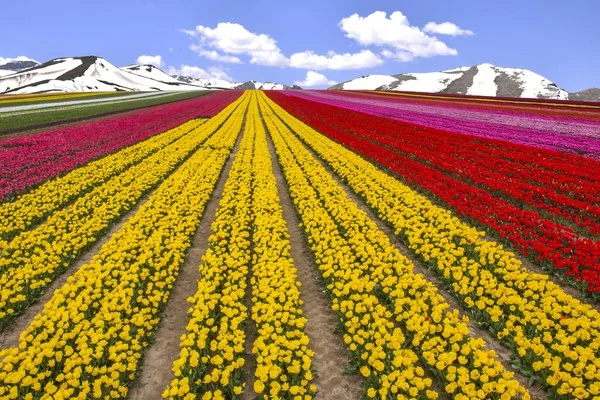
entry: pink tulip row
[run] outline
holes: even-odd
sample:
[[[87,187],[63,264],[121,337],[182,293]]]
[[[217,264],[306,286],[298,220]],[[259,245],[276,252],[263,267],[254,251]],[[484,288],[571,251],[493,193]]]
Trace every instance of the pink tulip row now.
[[[165,131],[193,118],[213,116],[240,96],[243,91],[220,91],[191,99],[153,107],[129,114],[32,135],[0,141],[0,201],[5,201],[47,180],[65,173],[90,161],[106,155]]]

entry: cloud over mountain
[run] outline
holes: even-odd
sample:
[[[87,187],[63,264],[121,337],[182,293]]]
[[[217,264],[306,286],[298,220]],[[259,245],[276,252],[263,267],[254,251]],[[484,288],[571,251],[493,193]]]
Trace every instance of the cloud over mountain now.
[[[165,65],[164,64],[162,57],[163,56],[158,55],[154,56],[144,55],[142,55],[137,58],[137,63],[143,65],[152,65],[160,68]]]
[[[347,37],[364,46],[375,46],[383,48],[382,55],[387,58],[403,61],[409,61],[417,57],[428,57],[454,55],[458,54],[457,50],[449,47],[435,36],[430,36],[418,27],[410,25],[407,17],[400,11],[393,12],[388,18],[384,11],[377,11],[365,17],[355,14],[341,20],[339,26]]]
[[[312,71],[308,71],[305,80],[293,82],[295,83],[293,84],[303,87],[331,86],[336,84],[336,81],[328,79],[325,75]]]

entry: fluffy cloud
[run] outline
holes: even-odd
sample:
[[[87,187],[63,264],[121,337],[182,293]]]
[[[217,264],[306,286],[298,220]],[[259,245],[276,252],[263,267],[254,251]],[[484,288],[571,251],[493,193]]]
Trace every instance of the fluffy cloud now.
[[[235,63],[239,64],[242,63],[241,59],[235,56],[231,56],[219,54],[216,50],[204,50],[201,46],[195,45],[190,45],[190,49],[197,53],[199,55],[214,61],[224,62],[231,63]]]
[[[294,82],[294,84],[304,87],[328,86],[335,85],[337,82],[327,79],[327,77],[322,74],[312,71],[308,71],[306,77],[304,81],[298,81]]]
[[[226,72],[220,69],[215,67],[211,67],[207,70],[194,66],[182,65],[178,68],[171,66],[168,67],[167,72],[171,75],[177,75],[188,76],[199,79],[218,79],[227,81],[232,82],[233,80]]]
[[[137,58],[137,62],[138,64],[147,65],[153,65],[159,68],[160,68],[165,65],[164,64],[162,57],[163,56],[158,55],[154,56],[142,55]]]
[[[468,30],[464,30],[459,27],[455,24],[450,22],[445,22],[438,24],[434,22],[430,22],[425,25],[423,30],[430,33],[448,35],[454,36],[465,35],[474,35],[474,32]]]
[[[418,27],[411,26],[406,16],[399,11],[392,13],[388,18],[386,12],[377,11],[365,17],[354,14],[340,21],[339,26],[348,38],[352,39],[365,46],[373,45],[386,48],[382,53],[384,57],[397,59],[401,61],[409,61],[416,57],[428,57],[446,55],[456,55],[458,51],[449,47],[436,37],[428,35]]]
[[[450,35],[473,35],[472,31],[464,30],[449,22],[438,24],[430,21],[423,29],[411,25],[405,15],[399,11],[394,12],[388,16],[385,12],[377,11],[365,17],[355,14],[341,20],[338,25],[347,37],[364,46],[375,46],[381,48],[380,56],[367,48],[357,53],[338,54],[332,50],[325,55],[321,55],[309,50],[285,56],[277,44],[277,41],[268,34],[251,32],[239,23],[224,22],[218,23],[214,28],[198,25],[194,30],[181,30],[196,41],[189,47],[199,55],[214,61],[230,63],[243,63],[246,56],[248,62],[255,65],[300,68],[312,70],[342,70],[370,68],[383,64],[385,59],[393,59],[401,61],[409,61],[417,57],[428,57],[457,54],[457,50],[449,47],[435,36],[430,36],[426,32]]]
[[[307,51],[293,54],[289,57],[285,56],[273,38],[266,34],[259,34],[251,32],[241,25],[236,23],[225,22],[217,24],[216,28],[211,28],[200,25],[193,30],[182,30],[188,35],[196,39],[198,41],[189,47],[199,55],[215,61],[234,63],[243,63],[237,55],[247,55],[250,63],[263,66],[291,67],[309,69],[336,69],[334,70],[367,68],[382,64],[383,60],[368,49],[354,54],[346,53],[341,55],[331,51],[326,55],[318,55],[311,51]]]
[[[287,62],[286,58],[276,44],[276,41],[267,34],[256,34],[249,31],[240,24],[227,22],[218,23],[216,28],[212,28],[199,25],[193,30],[183,30],[183,32],[198,39],[198,44],[192,47],[199,55],[206,57],[211,54],[218,56],[218,51],[230,54],[247,54],[250,58],[251,63],[260,65],[277,66],[286,66]],[[242,62],[237,56],[230,59],[234,62]],[[220,60],[218,61],[232,62],[232,61]]]
[[[369,50],[364,50],[360,52],[352,54],[348,53],[342,54],[338,54],[331,52],[326,56],[318,55],[311,51],[307,51],[293,54],[288,61],[291,67],[322,70],[325,69],[339,70],[346,69],[361,69],[376,66],[382,64],[383,60]]]

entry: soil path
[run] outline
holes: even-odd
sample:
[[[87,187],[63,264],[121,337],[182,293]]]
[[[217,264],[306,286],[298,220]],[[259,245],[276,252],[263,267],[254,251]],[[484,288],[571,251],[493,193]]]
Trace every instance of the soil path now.
[[[364,390],[362,386],[363,378],[356,374],[344,374],[344,370],[349,363],[347,350],[341,334],[335,332],[340,323],[334,312],[318,278],[318,269],[315,263],[314,258],[299,226],[300,222],[286,184],[270,136],[268,142],[279,195],[291,242],[291,254],[297,269],[298,280],[301,284],[300,297],[303,302],[302,310],[307,319],[305,330],[310,340],[309,346],[315,353],[313,360],[313,367],[316,371],[314,382],[318,390],[317,398],[336,400],[346,400],[359,399]]]
[[[172,292],[169,297],[161,319],[159,327],[153,336],[153,343],[147,348],[139,374],[138,378],[130,389],[128,398],[132,400],[161,400],[163,392],[175,377],[172,371],[173,364],[180,356],[180,337],[185,333],[189,318],[187,313],[191,305],[186,300],[197,292],[198,282],[201,278],[199,267],[202,257],[208,249],[208,239],[211,234],[211,226],[216,218],[216,213],[231,166],[239,147],[245,123],[245,119],[235,145],[224,167],[211,197],[206,206],[198,228],[195,234],[184,263],[181,267]]]
[[[407,246],[397,238],[393,229],[380,219],[372,209],[364,202],[360,196],[356,195],[348,185],[336,174],[329,167],[309,146],[302,142],[305,147],[322,166],[327,169],[332,177],[340,186],[351,200],[359,206],[378,227],[382,231],[387,235],[393,245],[406,257],[413,263],[415,272],[423,275],[425,279],[435,285],[439,292],[450,306],[450,310],[457,309],[461,314],[465,314],[469,316],[469,321],[468,325],[472,337],[477,338],[481,338],[486,342],[487,348],[496,352],[499,360],[507,370],[515,372],[515,378],[524,387],[528,389],[532,399],[547,399],[547,394],[539,385],[529,386],[528,380],[530,379],[511,366],[511,352],[486,330],[478,326],[469,311],[462,308],[451,294],[446,291],[443,284],[434,273],[423,263],[417,258],[413,254]],[[439,395],[444,395],[441,391]]]

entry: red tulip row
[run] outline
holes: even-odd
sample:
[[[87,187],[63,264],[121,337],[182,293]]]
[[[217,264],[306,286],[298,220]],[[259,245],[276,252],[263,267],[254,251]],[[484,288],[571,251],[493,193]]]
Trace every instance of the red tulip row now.
[[[268,93],[270,97],[295,116],[330,137],[387,168],[411,185],[418,187],[452,208],[458,213],[492,229],[499,235],[510,242],[526,256],[534,258],[544,267],[558,269],[571,278],[575,285],[592,293],[600,293],[600,246],[598,242],[575,235],[571,229],[542,217],[537,213],[525,210],[500,196],[495,196],[485,190],[462,181],[422,161],[414,160],[424,153],[416,146],[412,147],[413,155],[404,154],[364,138],[371,136],[381,128],[382,120],[372,121],[364,114],[356,112],[348,114],[340,108],[293,98],[277,93]],[[438,155],[439,159],[431,162],[441,166],[446,160],[449,164],[452,157]],[[462,161],[454,159],[452,164],[444,167],[459,169]],[[472,146],[472,142],[464,141],[463,148]],[[396,121],[397,131],[404,126]],[[479,171],[477,175],[484,176],[484,171]],[[441,135],[437,140],[444,141]],[[408,134],[415,135],[415,130]],[[474,169],[473,163],[469,168]]]
[[[585,233],[596,236],[600,234],[600,197],[594,202],[581,201],[547,187],[552,185],[556,173],[505,160],[488,153],[489,147],[472,140],[465,147],[465,136],[441,135],[437,132],[406,129],[396,121],[385,120],[367,115],[357,120],[347,115],[335,116],[335,124],[351,131],[361,132],[361,135],[426,163],[447,174],[506,198],[521,207],[526,205],[545,212],[550,218],[561,217],[580,227]],[[589,186],[578,181],[578,187],[589,194],[589,187],[594,185],[590,176]]]

